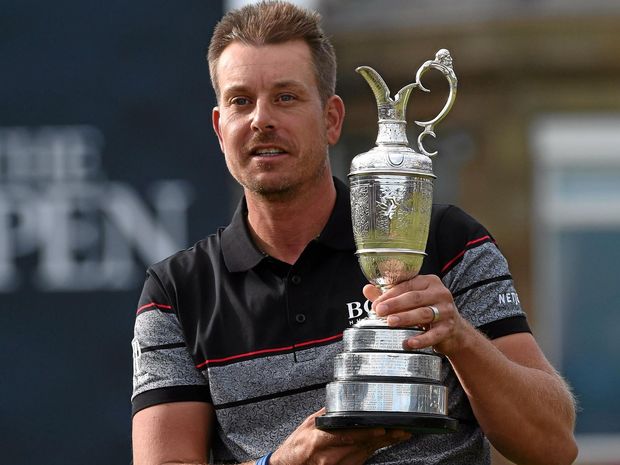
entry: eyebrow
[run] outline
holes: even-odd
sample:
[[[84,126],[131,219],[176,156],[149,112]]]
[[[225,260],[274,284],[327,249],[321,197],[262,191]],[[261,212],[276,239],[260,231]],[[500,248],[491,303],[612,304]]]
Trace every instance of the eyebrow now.
[[[275,83],[274,87],[277,88],[289,88],[291,87],[296,88],[300,88],[305,89],[306,86],[301,83],[301,82],[294,80],[286,80],[282,81],[279,81]]]
[[[285,89],[290,88],[302,90],[306,90],[306,86],[299,81],[295,80],[282,80],[274,83],[273,88],[278,89]],[[233,85],[229,87],[222,89],[222,95],[227,95],[247,92],[249,90],[248,86],[240,84],[241,85]]]

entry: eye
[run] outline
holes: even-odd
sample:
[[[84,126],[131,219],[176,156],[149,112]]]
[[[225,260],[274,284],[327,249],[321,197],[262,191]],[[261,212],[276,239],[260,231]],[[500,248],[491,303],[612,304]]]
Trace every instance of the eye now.
[[[244,106],[250,104],[250,100],[248,98],[244,97],[235,97],[230,100],[230,104],[233,105],[240,106]]]
[[[279,100],[284,102],[288,102],[296,100],[296,98],[294,95],[290,94],[282,94],[279,96]]]

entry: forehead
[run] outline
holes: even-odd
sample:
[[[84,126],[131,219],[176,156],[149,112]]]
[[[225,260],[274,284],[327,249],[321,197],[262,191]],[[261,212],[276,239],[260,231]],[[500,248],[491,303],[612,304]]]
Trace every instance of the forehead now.
[[[307,87],[316,87],[316,79],[310,49],[304,41],[291,41],[283,43],[255,46],[234,42],[227,46],[221,54],[217,64],[217,78],[220,89],[223,93],[227,88],[236,87],[272,86],[284,82],[294,82]]]

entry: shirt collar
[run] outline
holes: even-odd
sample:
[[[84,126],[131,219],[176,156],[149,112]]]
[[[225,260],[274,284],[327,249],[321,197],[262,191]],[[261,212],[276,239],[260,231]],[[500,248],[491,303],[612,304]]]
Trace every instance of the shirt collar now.
[[[246,271],[257,265],[265,256],[254,243],[251,237],[247,223],[247,206],[245,197],[242,197],[230,223],[222,232],[221,246],[224,260],[227,267],[230,272],[235,272]]]
[[[230,223],[222,232],[221,244],[224,261],[229,271],[234,272],[246,271],[257,265],[265,256],[253,242],[247,223],[247,205],[244,197],[242,197]],[[317,239],[318,243],[337,250],[345,250],[355,251],[355,246],[353,238],[350,205],[350,198],[348,189],[343,182],[334,177],[337,197],[334,208],[323,230]]]

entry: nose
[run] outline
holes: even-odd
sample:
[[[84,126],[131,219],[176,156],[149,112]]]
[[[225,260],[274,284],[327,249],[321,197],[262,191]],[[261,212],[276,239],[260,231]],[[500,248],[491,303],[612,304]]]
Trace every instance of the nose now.
[[[252,130],[260,132],[275,130],[275,117],[273,109],[269,102],[262,100],[256,102],[254,110],[252,114],[251,125]]]

